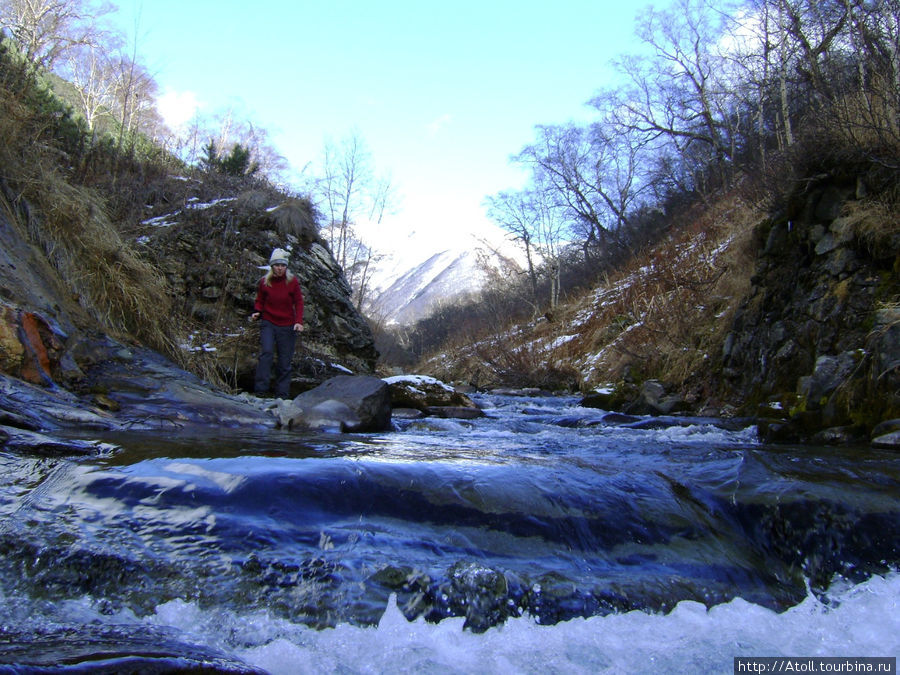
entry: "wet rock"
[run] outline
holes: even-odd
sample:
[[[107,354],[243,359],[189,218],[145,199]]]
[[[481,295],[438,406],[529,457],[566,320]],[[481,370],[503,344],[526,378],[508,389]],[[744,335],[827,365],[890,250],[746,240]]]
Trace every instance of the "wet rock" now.
[[[17,454],[58,457],[83,455],[88,456],[109,454],[118,450],[117,446],[97,441],[87,440],[64,439],[18,428],[0,426],[0,444],[4,449]]]
[[[35,431],[39,430],[40,426],[37,424],[30,421],[24,416],[4,410],[0,410],[0,425],[4,426],[8,426]]]
[[[895,432],[900,431],[900,419],[890,419],[882,422],[875,426],[872,431],[872,436],[873,438]]]
[[[55,329],[48,320],[38,313],[28,311],[0,302],[0,371],[13,375],[33,384],[52,385],[59,371],[66,336]]]
[[[464,393],[458,391],[453,387],[432,377],[417,375],[402,375],[383,379],[390,388],[392,406],[400,408],[412,408],[431,414],[436,414],[428,411],[432,408],[465,408],[478,410],[476,404]]]
[[[553,424],[565,428],[585,428],[599,425],[604,423],[603,420],[593,419],[588,419],[578,416],[567,416],[554,419]],[[640,419],[635,417],[635,420]]]
[[[900,450],[900,430],[874,436],[871,442],[872,447],[885,449]]]
[[[826,445],[842,445],[865,440],[866,436],[863,429],[857,426],[849,425],[850,426],[832,427],[819,431],[812,435],[811,442]]]
[[[301,394],[292,401],[280,405],[276,413],[280,425],[289,428],[334,428],[348,432],[386,431],[391,429],[391,400],[388,384],[378,378],[370,376],[344,376],[333,377],[316,388]]]
[[[539,624],[550,625],[577,617],[589,616],[599,608],[597,601],[592,598],[590,594],[580,590],[577,584],[563,575],[551,572],[540,576],[531,585],[523,601],[527,611]]]
[[[666,386],[658,380],[647,380],[641,386],[637,398],[626,406],[625,412],[631,414],[665,415],[689,409],[689,407],[681,396],[676,393],[669,393]]]
[[[421,419],[426,416],[423,411],[413,408],[395,408],[392,409],[392,418],[404,420],[414,420]]]
[[[589,393],[582,398],[578,405],[583,407],[596,408],[606,410],[616,410],[621,404],[621,393],[612,384]]]
[[[604,424],[619,425],[624,425],[636,423],[640,421],[640,417],[632,415],[628,415],[621,413],[610,413],[603,416],[602,421]]]
[[[798,392],[807,409],[812,409],[822,407],[839,386],[845,382],[859,363],[861,356],[860,351],[849,351],[836,356],[823,355],[816,360],[813,372],[810,376],[801,377],[798,381]]]
[[[451,590],[454,609],[466,617],[464,627],[478,633],[502,622],[510,615],[510,609],[507,603],[508,586],[506,577],[500,572],[476,563],[459,562],[450,570]]]
[[[110,357],[86,369],[83,386],[90,391],[102,390],[91,395],[90,402],[97,407],[90,409],[96,414],[104,413],[105,424],[113,428],[146,429],[179,429],[192,426],[227,427],[272,427],[272,419],[258,403],[213,388],[196,376],[182,369],[153,351],[136,347],[124,350],[122,346],[111,340],[104,345]]]
[[[800,435],[796,429],[788,421],[781,419],[768,419],[762,418],[758,420],[757,430],[757,434],[760,440],[767,443],[790,442],[800,442]]]
[[[102,411],[96,410],[73,393],[58,387],[48,388],[29,384],[23,380],[0,373],[0,423],[10,426],[28,430],[50,432],[64,428],[101,429],[115,428],[115,421]]]

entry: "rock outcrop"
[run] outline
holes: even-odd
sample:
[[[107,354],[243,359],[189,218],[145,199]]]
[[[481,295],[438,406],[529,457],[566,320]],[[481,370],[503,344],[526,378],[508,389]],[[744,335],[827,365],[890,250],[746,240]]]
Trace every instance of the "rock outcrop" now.
[[[743,401],[763,418],[762,435],[775,440],[834,442],[866,439],[877,423],[900,416],[900,312],[892,302],[898,294],[896,271],[900,253],[900,230],[866,198],[872,188],[862,179],[821,175],[803,185],[790,200],[784,213],[759,225],[760,254],[751,292],[740,307],[723,348],[722,392]]]
[[[352,303],[350,288],[340,268],[316,230],[309,202],[262,191],[251,191],[229,198],[201,202],[188,191],[181,196],[186,206],[174,210],[170,203],[161,203],[152,210],[162,214],[145,220],[135,234],[148,257],[163,271],[184,322],[194,328],[189,345],[195,359],[207,361],[231,387],[252,391],[258,341],[258,325],[246,321],[252,310],[258,280],[266,272],[268,258],[274,247],[284,248],[290,252],[289,269],[299,277],[305,300],[304,331],[298,342],[291,393],[295,395],[341,373],[372,374],[377,356],[371,329]]]

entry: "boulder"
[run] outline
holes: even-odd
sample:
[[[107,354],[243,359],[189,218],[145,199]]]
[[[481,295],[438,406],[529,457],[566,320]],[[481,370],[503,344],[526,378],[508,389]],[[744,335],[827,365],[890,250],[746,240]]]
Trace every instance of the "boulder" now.
[[[638,386],[631,382],[621,381],[615,384],[608,384],[597,388],[593,391],[588,393],[578,403],[583,407],[602,409],[602,410],[623,412],[629,410],[633,402],[638,398],[639,391]]]
[[[399,408],[413,408],[429,414],[431,408],[448,408],[477,410],[476,404],[465,394],[458,391],[453,387],[432,377],[417,375],[402,375],[383,379],[390,389],[392,406]]]
[[[404,420],[413,420],[420,419],[426,416],[424,412],[420,410],[412,408],[392,408],[392,418]]]
[[[289,428],[320,429],[338,429],[343,432],[362,432],[391,430],[391,397],[388,384],[377,377],[341,375],[332,378],[315,388],[301,394],[291,401],[282,403],[275,412],[279,425]]]
[[[649,379],[642,384],[636,398],[626,405],[622,411],[634,415],[667,415],[686,411],[689,407],[681,396],[676,393],[669,393],[666,386],[658,380]]]
[[[900,419],[891,419],[889,420],[885,420],[874,427],[871,433],[871,437],[874,439],[880,436],[890,434],[896,432],[900,432]]]

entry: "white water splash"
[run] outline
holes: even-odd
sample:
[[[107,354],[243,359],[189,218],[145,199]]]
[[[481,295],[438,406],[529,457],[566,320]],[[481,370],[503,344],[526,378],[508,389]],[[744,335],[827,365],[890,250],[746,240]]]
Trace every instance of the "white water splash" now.
[[[540,626],[528,617],[513,619],[480,635],[463,629],[463,618],[452,618],[433,625],[421,619],[409,623],[401,613],[393,597],[377,627],[367,628],[345,625],[318,631],[261,613],[248,616],[200,610],[196,605],[175,600],[159,607],[152,623],[172,626],[208,644],[223,647],[246,662],[276,675],[306,673],[562,673],[606,673],[733,672],[734,656],[865,656],[896,657],[900,652],[900,574],[894,573],[834,592],[828,606],[811,596],[782,614],[739,599],[707,609],[701,604],[684,600],[666,616],[639,611],[573,620],[550,626]],[[244,646],[229,645],[237,635]]]

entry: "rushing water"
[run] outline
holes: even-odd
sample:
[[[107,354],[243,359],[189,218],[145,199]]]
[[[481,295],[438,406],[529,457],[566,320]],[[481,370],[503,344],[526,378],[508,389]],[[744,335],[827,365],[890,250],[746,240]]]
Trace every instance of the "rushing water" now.
[[[753,428],[723,429],[707,420],[630,419],[578,407],[576,399],[495,397],[479,399],[489,417],[472,421],[430,419],[402,422],[394,433],[355,435],[231,431],[194,437],[138,433],[101,439],[120,448],[97,457],[69,459],[0,455],[0,663],[73,664],[181,653],[228,670],[231,658],[270,672],[731,672],[734,656],[896,656],[900,650],[900,455],[873,449],[769,447],[757,443]]]

